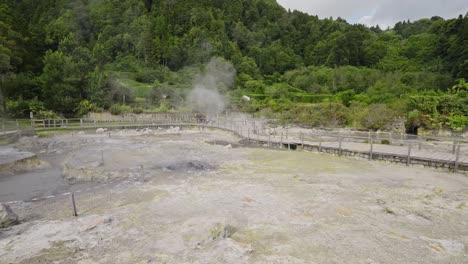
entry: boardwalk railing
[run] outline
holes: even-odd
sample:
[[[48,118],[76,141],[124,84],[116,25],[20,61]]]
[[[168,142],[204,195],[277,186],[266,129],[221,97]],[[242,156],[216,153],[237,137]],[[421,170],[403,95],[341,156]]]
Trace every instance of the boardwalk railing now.
[[[409,164],[420,164],[425,166],[440,167],[458,171],[468,171],[468,143],[467,139],[441,138],[433,137],[429,138],[405,139],[404,135],[399,135],[382,133],[350,134],[316,130],[279,127],[273,127],[263,120],[247,119],[245,115],[218,115],[201,121],[195,114],[178,114],[172,113],[154,115],[144,119],[132,118],[108,120],[102,120],[85,118],[79,119],[59,119],[23,120],[9,120],[3,123],[1,136],[7,136],[16,135],[25,129],[45,130],[64,129],[88,129],[105,128],[112,129],[135,128],[169,126],[194,126],[216,128],[226,130],[234,133],[241,137],[247,143],[265,147],[296,150],[301,149],[332,153],[344,156],[355,156],[372,160],[378,159]]]

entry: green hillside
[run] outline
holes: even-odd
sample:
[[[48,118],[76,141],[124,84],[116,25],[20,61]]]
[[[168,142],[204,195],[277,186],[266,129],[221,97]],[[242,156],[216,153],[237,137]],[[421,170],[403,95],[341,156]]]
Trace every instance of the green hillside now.
[[[32,110],[39,117],[83,115],[89,111],[115,109],[123,102],[136,112],[187,109],[187,96],[197,75],[213,57],[220,57],[231,63],[237,72],[234,82],[225,94],[230,101],[229,108],[282,118],[288,121],[318,125],[359,126],[374,129],[382,128],[387,121],[402,117],[407,118],[408,132],[417,127],[436,128],[448,126],[459,131],[468,125],[468,53],[468,16],[463,14],[456,18],[446,20],[436,16],[412,22],[408,21],[400,22],[390,29],[351,24],[340,18],[323,19],[297,11],[289,12],[272,0],[204,0],[200,1],[148,0],[5,0],[0,3],[0,100],[4,115],[12,118],[27,117]],[[249,96],[251,101],[242,100],[243,95]]]

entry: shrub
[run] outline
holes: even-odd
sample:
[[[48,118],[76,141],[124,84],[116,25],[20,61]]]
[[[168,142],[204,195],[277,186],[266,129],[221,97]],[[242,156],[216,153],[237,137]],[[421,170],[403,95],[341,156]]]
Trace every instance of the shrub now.
[[[75,111],[78,117],[79,115],[80,117],[85,115],[92,111],[96,111],[97,110],[97,106],[88,100],[82,100],[78,105],[75,110]]]
[[[123,113],[127,113],[132,111],[132,108],[130,106],[118,104],[114,104],[110,107],[110,111],[112,115],[119,115]]]
[[[133,108],[133,113],[135,114],[139,114],[143,113],[143,109],[139,107],[135,107],[137,108]]]
[[[384,140],[386,139],[382,140],[381,139],[381,144],[386,145],[390,145],[390,141],[388,140]]]
[[[386,105],[382,104],[376,104],[370,106],[367,114],[363,116],[361,123],[364,126],[368,129],[372,129],[374,130],[381,129],[385,129],[386,125],[393,120],[397,118],[397,112],[390,108]]]
[[[163,112],[161,113],[169,112],[169,107],[167,102],[162,102],[164,103],[161,103],[159,108],[158,108],[157,112]]]

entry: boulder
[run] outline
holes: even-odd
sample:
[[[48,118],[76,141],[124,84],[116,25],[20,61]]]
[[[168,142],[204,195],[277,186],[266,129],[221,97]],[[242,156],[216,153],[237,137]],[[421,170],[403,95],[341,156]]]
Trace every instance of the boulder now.
[[[11,209],[8,205],[0,203],[0,228],[4,228],[7,227],[14,225],[18,223],[18,217]]]
[[[104,133],[109,129],[105,128],[98,128],[96,131],[96,133]]]

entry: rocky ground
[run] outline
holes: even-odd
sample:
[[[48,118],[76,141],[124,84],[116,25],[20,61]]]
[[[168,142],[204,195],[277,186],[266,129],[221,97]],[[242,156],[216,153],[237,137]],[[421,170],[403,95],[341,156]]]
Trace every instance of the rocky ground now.
[[[59,153],[64,176],[72,184],[89,180],[96,186],[75,194],[79,217],[72,217],[70,198],[67,194],[40,201],[11,204],[12,209],[19,215],[20,224],[0,230],[0,263],[268,263],[465,263],[468,258],[468,180],[466,176],[398,165],[341,158],[325,154],[236,147],[238,138],[224,132],[212,131],[201,132],[197,130],[184,131],[174,128],[169,131],[122,131],[109,134],[70,134],[47,138],[25,139],[16,147],[36,153],[44,152]]]

